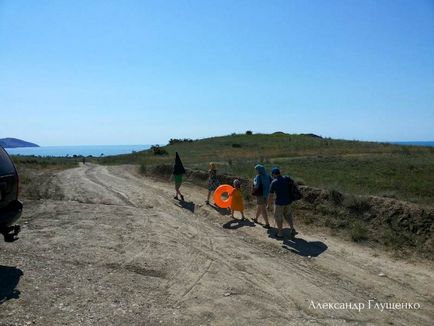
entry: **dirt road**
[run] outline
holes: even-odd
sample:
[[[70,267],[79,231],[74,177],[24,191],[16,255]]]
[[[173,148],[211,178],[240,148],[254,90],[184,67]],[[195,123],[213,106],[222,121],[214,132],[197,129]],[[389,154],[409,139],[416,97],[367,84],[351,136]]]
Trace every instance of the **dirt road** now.
[[[21,222],[23,226],[20,240],[14,243],[0,243],[0,325],[7,325],[230,325],[382,325],[431,325],[434,320],[434,274],[431,264],[397,261],[382,253],[376,253],[371,249],[319,234],[304,228],[294,241],[273,239],[260,225],[228,223],[231,218],[204,204],[205,193],[203,189],[187,184],[182,188],[186,195],[186,203],[173,200],[172,184],[139,177],[133,167],[87,165],[58,173],[41,186],[42,200],[25,200],[25,211]],[[380,303],[395,304],[394,309],[381,309]],[[397,309],[396,303],[412,303],[405,309]]]

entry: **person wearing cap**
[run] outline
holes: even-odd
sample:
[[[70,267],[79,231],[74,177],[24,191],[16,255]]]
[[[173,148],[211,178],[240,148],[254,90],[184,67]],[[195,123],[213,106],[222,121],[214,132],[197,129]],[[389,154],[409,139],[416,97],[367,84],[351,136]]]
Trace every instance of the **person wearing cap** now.
[[[292,216],[290,208],[291,200],[291,190],[290,185],[291,179],[286,176],[282,176],[279,168],[276,167],[272,169],[272,174],[273,180],[270,185],[270,193],[268,199],[268,206],[272,205],[274,195],[275,193],[275,200],[274,217],[277,225],[278,231],[276,237],[279,238],[283,238],[283,220],[285,220],[289,225],[291,229],[291,235],[294,236],[298,233],[294,228]]]

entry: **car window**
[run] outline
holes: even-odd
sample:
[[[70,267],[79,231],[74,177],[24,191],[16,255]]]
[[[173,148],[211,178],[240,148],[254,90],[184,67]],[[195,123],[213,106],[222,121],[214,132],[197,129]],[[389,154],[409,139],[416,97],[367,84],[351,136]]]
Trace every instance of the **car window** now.
[[[15,169],[14,166],[5,150],[4,149],[0,147],[0,175],[11,174],[15,173]]]

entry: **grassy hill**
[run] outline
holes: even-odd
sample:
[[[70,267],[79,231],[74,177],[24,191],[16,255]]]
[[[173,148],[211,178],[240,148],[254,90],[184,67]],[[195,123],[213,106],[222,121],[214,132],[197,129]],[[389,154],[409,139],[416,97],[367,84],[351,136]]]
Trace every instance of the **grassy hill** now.
[[[218,163],[219,173],[226,173],[243,177],[253,177],[255,173],[253,166],[257,163],[263,163],[269,169],[274,166],[279,166],[285,174],[289,174],[302,183],[307,185],[357,194],[390,197],[432,206],[434,199],[434,148],[396,145],[384,143],[337,140],[318,137],[314,135],[292,135],[278,132],[273,134],[236,134],[193,141],[173,142],[173,144],[161,147],[158,151],[167,152],[167,155],[155,155],[153,150],[144,151],[131,154],[100,158],[97,162],[103,164],[141,164],[143,168],[159,164],[172,163],[176,150],[187,167],[205,170],[209,161]]]

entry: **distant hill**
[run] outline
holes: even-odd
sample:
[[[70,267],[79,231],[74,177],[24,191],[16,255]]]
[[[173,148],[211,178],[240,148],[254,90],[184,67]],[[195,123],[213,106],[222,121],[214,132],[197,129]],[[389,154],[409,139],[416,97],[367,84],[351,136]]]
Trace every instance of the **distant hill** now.
[[[4,139],[0,139],[0,146],[4,147],[5,148],[9,148],[28,147],[39,147],[39,145],[14,138],[2,138]]]

